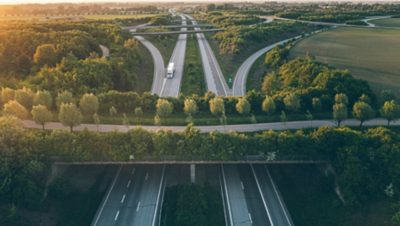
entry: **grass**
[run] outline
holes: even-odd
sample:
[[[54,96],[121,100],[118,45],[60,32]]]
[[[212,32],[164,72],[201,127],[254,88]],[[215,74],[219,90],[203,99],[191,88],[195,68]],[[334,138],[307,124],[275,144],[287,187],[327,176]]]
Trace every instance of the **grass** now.
[[[376,26],[393,27],[400,27],[400,18],[390,18],[388,19],[379,19],[370,21],[370,23],[375,24]]]
[[[135,71],[136,77],[136,82],[134,86],[134,90],[138,93],[142,93],[151,90],[153,79],[154,62],[153,61],[150,53],[143,45],[139,45],[138,53],[139,51],[139,56],[141,63],[140,67],[136,67],[134,73]]]
[[[84,15],[80,16],[80,15],[76,16],[62,15],[47,16],[41,15],[34,16],[34,15],[29,16],[29,15],[25,16],[3,15],[0,16],[0,21],[15,20],[41,20],[62,19],[69,19],[73,20],[76,19],[80,20],[82,19],[99,20],[103,20],[124,19],[137,19],[155,16],[156,14],[143,14],[123,15],[119,15],[115,14],[117,15]]]
[[[278,165],[270,168],[274,179],[278,186],[282,195],[289,212],[296,226],[308,226],[312,225],[319,226],[378,226],[392,226],[391,219],[394,212],[389,201],[385,199],[377,200],[362,206],[355,210],[351,210],[343,205],[334,192],[332,180],[323,175],[319,167],[315,165]]]
[[[400,97],[400,64],[397,62],[400,57],[400,30],[376,29],[340,28],[315,35],[301,41],[291,50],[291,58],[304,56],[308,53],[315,56],[317,61],[342,69],[348,69],[357,78],[368,81],[374,91],[379,92],[386,89],[394,91]]]
[[[256,60],[250,69],[249,74],[247,78],[246,89],[249,90],[255,89],[256,90],[261,90],[263,79],[267,72],[266,66],[264,64],[265,53],[264,55]]]
[[[182,83],[181,88],[181,92],[186,96],[194,94],[201,96],[206,92],[206,87],[200,55],[199,48],[197,42],[197,40],[194,35],[188,35],[186,53]]]
[[[165,65],[167,65],[168,64],[171,57],[177,41],[178,35],[163,35],[155,36],[157,35],[154,35],[150,36],[144,37],[153,44],[160,52],[163,58]]]

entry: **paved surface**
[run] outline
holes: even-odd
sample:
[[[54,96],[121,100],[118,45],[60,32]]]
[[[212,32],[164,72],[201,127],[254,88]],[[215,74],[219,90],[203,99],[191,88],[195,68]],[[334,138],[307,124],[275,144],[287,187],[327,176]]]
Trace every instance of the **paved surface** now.
[[[160,205],[162,185],[164,178],[164,166],[158,165],[151,165],[149,166],[139,165],[133,166],[122,166],[118,171],[114,180],[110,186],[109,190],[106,194],[104,199],[98,210],[92,223],[93,226],[108,226],[119,225],[123,226],[127,225],[140,226],[148,225],[149,226],[156,225],[157,219],[155,217],[159,210]]]
[[[265,203],[265,208],[267,209],[268,215],[270,218],[271,225],[276,226],[293,226],[293,223],[289,213],[287,210],[283,200],[279,192],[277,187],[272,178],[266,165],[264,164],[256,164],[252,166],[254,171],[254,175],[257,179],[259,187],[258,188],[260,192],[263,196]]]
[[[292,121],[284,123],[282,122],[265,123],[251,124],[226,125],[226,126],[217,125],[213,126],[196,126],[202,133],[206,133],[214,131],[225,132],[230,132],[234,131],[239,132],[252,132],[268,130],[287,130],[317,128],[325,126],[336,127],[337,123],[332,120],[311,120],[307,121]],[[103,132],[115,132],[113,131],[125,132],[131,129],[139,128],[136,126],[114,125],[104,124],[96,125],[94,124],[81,124],[80,126],[74,127],[74,131],[81,131],[85,130]],[[150,131],[169,130],[173,132],[182,132],[187,128],[184,126],[140,126],[140,128]],[[379,126],[387,126],[387,120],[379,118],[364,122],[364,126],[368,127]],[[64,126],[60,123],[56,122],[52,122],[45,125],[45,129],[50,130],[69,130],[69,127]],[[22,123],[25,128],[43,129],[42,127],[31,120],[23,120]],[[359,127],[360,123],[359,120],[353,119],[348,119],[341,123],[342,126]],[[395,120],[389,125],[394,126],[400,126],[400,120]]]
[[[218,62],[210,46],[203,33],[197,33],[196,35],[200,52],[203,68],[204,75],[206,80],[207,90],[212,92],[219,96],[231,96],[231,91],[228,86],[226,82]],[[187,15],[185,16],[192,20],[193,25],[197,25],[197,22],[191,16]],[[194,29],[197,31],[204,31],[197,27]]]
[[[162,83],[162,87],[160,91],[159,96],[164,97],[178,97],[180,90],[184,67],[184,63],[186,50],[187,38],[187,34],[179,34],[177,42],[172,54],[171,58],[169,62],[174,62],[175,72],[173,78],[167,78],[164,76]],[[187,25],[186,19],[183,15],[180,15],[182,21],[182,25]],[[186,31],[186,28],[181,28],[181,31]]]
[[[138,32],[132,33],[135,35],[164,35],[181,34],[185,34],[200,33],[213,32],[217,32],[225,30],[226,29],[220,28],[216,28],[214,29],[206,29],[199,31],[201,30],[196,30],[172,31],[154,32]]]

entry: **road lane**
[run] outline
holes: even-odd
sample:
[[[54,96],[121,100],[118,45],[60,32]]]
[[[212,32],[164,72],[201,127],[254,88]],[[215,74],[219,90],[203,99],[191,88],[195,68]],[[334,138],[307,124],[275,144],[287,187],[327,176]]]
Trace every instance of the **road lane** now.
[[[164,97],[178,97],[180,90],[181,83],[183,74],[186,49],[187,39],[187,34],[180,34],[179,36],[171,57],[169,62],[173,62],[175,67],[174,77],[170,78],[166,78],[165,75],[163,79],[163,84],[159,94],[159,96]],[[186,16],[180,15],[182,21],[182,25],[185,26],[187,25]],[[181,28],[181,31],[186,31],[188,28]]]
[[[273,226],[293,226],[293,223],[289,213],[279,192],[277,187],[272,178],[266,165],[264,164],[254,164],[253,166],[255,174],[258,180],[260,186],[261,192],[266,201],[266,205],[270,214],[271,220]]]
[[[199,48],[203,67],[203,70],[206,81],[208,91],[214,92],[217,96],[231,96],[231,91],[228,86],[222,72],[218,62],[210,46],[203,33],[196,33]],[[191,20],[193,25],[197,25],[197,23],[192,16],[184,15]],[[196,32],[197,31],[201,30],[200,26],[195,28]]]

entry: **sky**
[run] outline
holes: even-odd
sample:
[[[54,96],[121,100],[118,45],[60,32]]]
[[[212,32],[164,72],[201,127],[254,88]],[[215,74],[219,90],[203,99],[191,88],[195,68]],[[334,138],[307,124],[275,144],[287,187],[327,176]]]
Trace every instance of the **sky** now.
[[[159,2],[180,1],[186,1],[188,2],[193,1],[214,2],[218,2],[215,0],[0,0],[0,4],[16,4],[37,3],[81,3],[86,2],[84,3],[91,2],[95,3],[98,2],[153,2],[157,1]],[[288,2],[310,1],[322,1],[320,0],[282,0]],[[259,1],[257,2],[264,1],[281,1],[279,0],[232,0],[235,1]],[[373,1],[378,2],[381,0],[353,0],[358,2],[363,1]],[[221,1],[233,1],[231,0],[218,0]],[[338,1],[350,1],[348,0],[335,0]],[[391,0],[394,1],[400,1],[400,0]]]

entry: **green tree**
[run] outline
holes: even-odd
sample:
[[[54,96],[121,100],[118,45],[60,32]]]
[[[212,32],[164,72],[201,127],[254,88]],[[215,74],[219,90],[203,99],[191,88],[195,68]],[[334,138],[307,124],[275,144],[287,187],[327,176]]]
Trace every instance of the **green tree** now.
[[[37,105],[33,106],[31,113],[34,121],[38,124],[42,125],[42,129],[45,129],[45,125],[46,123],[51,121],[53,116],[51,112],[52,111],[49,111],[45,105]]]
[[[136,107],[134,111],[134,113],[137,118],[137,123],[139,124],[141,123],[141,119],[143,115],[143,111],[141,107]]]
[[[57,63],[58,59],[57,52],[55,46],[52,44],[44,44],[37,47],[35,52],[33,58],[34,63],[39,65],[42,66],[44,65],[53,66]]]
[[[109,113],[111,117],[115,117],[118,113],[117,109],[113,106],[111,106],[109,110]]]
[[[280,79],[276,73],[271,73],[264,77],[264,80],[262,86],[262,91],[265,93],[270,95],[274,93],[280,89],[282,85],[282,83]]]
[[[58,117],[61,123],[64,125],[69,127],[71,132],[73,131],[73,127],[76,126],[80,125],[82,117],[82,115],[78,108],[77,108],[75,104],[71,103],[65,103],[61,104],[59,113]]]
[[[347,95],[343,93],[339,93],[335,95],[335,103],[341,104],[339,103],[346,105],[346,107],[349,103],[349,101]]]
[[[63,91],[59,93],[58,92],[56,99],[56,105],[59,110],[61,106],[64,103],[74,103],[74,99],[72,93],[68,91]]]
[[[84,94],[81,98],[79,104],[81,110],[83,114],[87,116],[91,116],[96,113],[98,112],[99,106],[99,102],[98,97],[91,93],[89,94]]]
[[[192,116],[198,112],[198,107],[196,101],[190,98],[186,98],[184,102],[184,112],[188,115]]]
[[[359,101],[364,102],[368,104],[371,104],[371,100],[369,96],[365,94],[362,94],[359,99]]]
[[[285,112],[286,111],[281,111],[281,115],[280,116],[281,122],[286,123],[287,121],[287,116]]]
[[[247,115],[250,114],[251,109],[251,105],[250,104],[246,98],[240,98],[237,103],[236,106],[236,108],[237,112],[243,115]]]
[[[7,88],[2,88],[1,93],[2,102],[5,104],[6,103],[10,101],[15,99],[15,90],[10,88],[5,87]]]
[[[319,98],[314,97],[313,99],[312,97],[312,107],[315,113],[316,112],[321,112],[322,108],[322,106],[321,99]]]
[[[173,105],[168,100],[164,99],[158,99],[157,103],[156,104],[156,108],[157,114],[161,117],[166,117],[170,115],[173,111]]]
[[[15,93],[15,100],[22,105],[28,110],[32,108],[33,102],[34,93],[29,89],[24,87],[24,88],[16,90]]]
[[[213,115],[221,115],[225,112],[225,108],[224,101],[221,97],[215,97],[209,101],[209,105],[210,111]]]
[[[11,100],[4,105],[4,109],[3,110],[4,114],[17,117],[21,119],[27,119],[29,115],[28,110],[27,112],[26,108],[16,101],[12,100]]]
[[[268,96],[266,96],[262,104],[262,111],[268,114],[269,115],[271,115],[275,113],[276,109],[275,101],[274,101],[272,97]]]
[[[348,111],[347,106],[343,103],[337,103],[333,105],[333,118],[338,121],[337,122],[338,126],[340,127],[341,122],[346,119],[348,118]]]
[[[380,110],[381,116],[388,120],[388,124],[387,125],[389,126],[392,120],[400,117],[400,106],[393,100],[389,101],[386,101]]]
[[[43,105],[47,107],[47,109],[52,109],[53,105],[53,99],[51,93],[47,91],[37,91],[34,97],[33,101],[33,105]]]
[[[97,132],[99,132],[100,119],[98,114],[96,112],[93,116],[93,121],[96,125]]]
[[[399,211],[397,212],[396,212],[392,218],[392,221],[395,226],[400,226],[400,211]]]
[[[299,111],[301,107],[301,102],[300,97],[296,94],[290,93],[283,99],[284,105],[285,103],[285,108],[290,111],[295,112]]]
[[[361,101],[357,101],[353,106],[353,116],[360,120],[360,126],[362,126],[365,121],[374,117],[375,115],[375,113],[371,106],[367,103]]]

